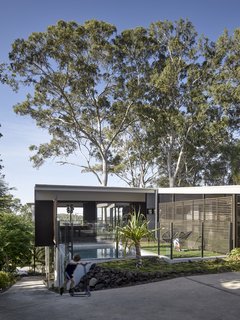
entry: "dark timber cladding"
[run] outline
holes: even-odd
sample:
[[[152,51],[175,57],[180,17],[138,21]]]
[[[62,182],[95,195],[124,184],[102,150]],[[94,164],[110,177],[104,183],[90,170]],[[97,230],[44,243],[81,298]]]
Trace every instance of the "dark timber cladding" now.
[[[53,201],[35,201],[35,245],[38,246],[53,246],[54,244],[53,240],[54,238],[54,220]]]

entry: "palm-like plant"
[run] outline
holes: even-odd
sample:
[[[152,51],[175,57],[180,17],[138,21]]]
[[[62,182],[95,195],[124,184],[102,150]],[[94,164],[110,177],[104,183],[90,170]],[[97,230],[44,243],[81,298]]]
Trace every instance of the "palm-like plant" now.
[[[125,253],[127,248],[129,249],[134,246],[136,251],[137,266],[142,266],[141,247],[141,241],[143,238],[146,239],[151,240],[149,239],[154,239],[154,231],[156,230],[149,230],[148,226],[149,222],[150,221],[147,221],[144,215],[139,212],[138,213],[134,212],[132,214],[128,215],[127,223],[117,227],[117,233],[118,241],[121,241],[124,247],[124,249]]]

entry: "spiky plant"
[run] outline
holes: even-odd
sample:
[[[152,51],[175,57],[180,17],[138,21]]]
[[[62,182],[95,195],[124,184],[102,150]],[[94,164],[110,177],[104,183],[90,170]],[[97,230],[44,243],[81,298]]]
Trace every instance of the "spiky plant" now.
[[[150,221],[147,221],[144,215],[139,212],[138,213],[134,211],[134,212],[128,215],[127,218],[127,222],[121,226],[117,226],[117,232],[118,240],[121,241],[124,247],[124,251],[125,253],[127,248],[130,249],[134,246],[136,251],[137,266],[141,266],[142,264],[141,249],[141,240],[144,239],[154,239],[154,231],[156,230],[149,230],[148,226],[149,222]]]

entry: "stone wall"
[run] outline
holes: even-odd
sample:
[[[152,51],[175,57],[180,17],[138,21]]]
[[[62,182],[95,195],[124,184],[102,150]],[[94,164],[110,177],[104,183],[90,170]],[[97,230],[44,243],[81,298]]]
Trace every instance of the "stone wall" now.
[[[132,285],[151,281],[158,280],[163,276],[160,272],[150,273],[134,271],[130,271],[126,270],[126,271],[102,267],[98,264],[95,268],[89,271],[86,276],[81,279],[79,286],[80,291],[83,290],[86,282],[90,284],[90,290],[100,290],[110,288],[114,288],[124,286]]]

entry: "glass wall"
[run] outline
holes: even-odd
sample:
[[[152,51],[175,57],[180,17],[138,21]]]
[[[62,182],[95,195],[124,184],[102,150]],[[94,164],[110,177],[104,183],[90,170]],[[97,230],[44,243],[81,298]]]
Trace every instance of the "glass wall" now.
[[[58,243],[65,245],[65,254],[68,255],[72,253],[73,255],[77,253],[84,259],[116,258],[123,256],[124,252],[120,248],[116,248],[116,240],[115,233],[116,227],[122,220],[124,215],[130,211],[131,204],[127,203],[97,203],[94,202],[90,203],[83,203],[81,204],[77,203],[72,205],[72,213],[66,208],[70,205],[60,207],[59,205],[57,212],[58,230]]]

